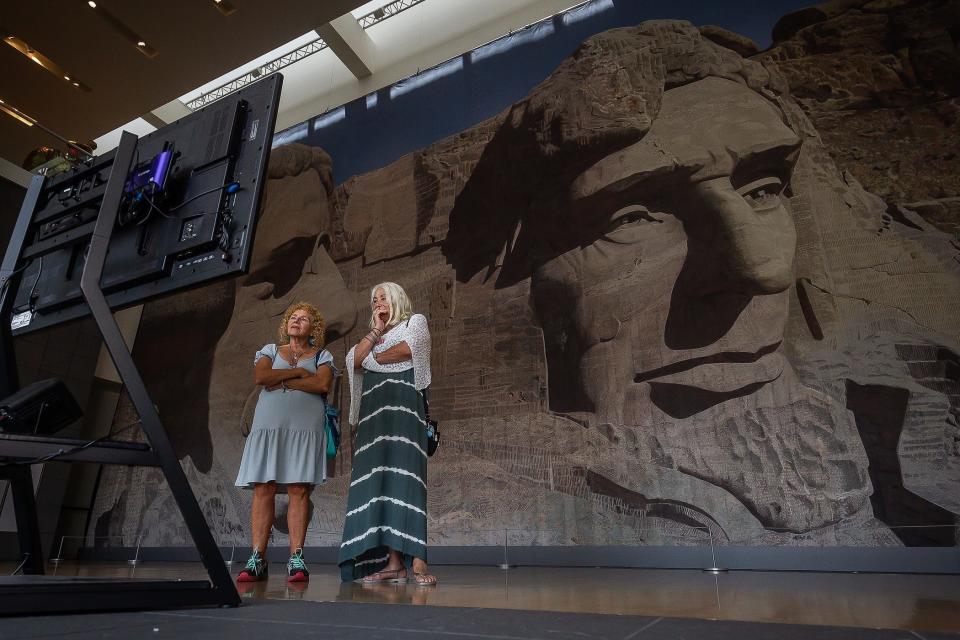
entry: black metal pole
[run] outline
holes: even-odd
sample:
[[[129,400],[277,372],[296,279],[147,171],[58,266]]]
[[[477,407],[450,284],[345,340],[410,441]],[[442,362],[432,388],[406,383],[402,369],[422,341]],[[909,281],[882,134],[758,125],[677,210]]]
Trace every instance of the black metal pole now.
[[[168,484],[211,580],[213,588],[222,594],[221,605],[239,606],[240,599],[223,559],[139,373],[100,286],[100,281],[112,232],[115,224],[126,178],[132,161],[138,138],[129,132],[123,132],[91,240],[81,280],[81,290],[121,379],[141,420],[141,425],[151,446],[156,453]]]
[[[16,271],[30,225],[45,178],[41,176],[33,176],[24,199],[0,268],[0,352],[0,398],[4,398],[19,390],[19,380],[14,356],[10,320],[10,313],[13,306],[19,280],[22,274]]]
[[[45,571],[44,566],[44,559],[31,471],[31,466],[10,465],[0,469],[0,479],[5,478],[9,480],[14,504],[18,541],[21,554],[25,559],[23,566],[23,573],[31,575],[43,575]]]
[[[21,275],[17,267],[36,206],[45,178],[39,175],[33,177],[27,190],[0,269],[0,399],[15,393],[20,388],[11,329],[11,313]],[[44,575],[44,562],[33,483],[30,468],[26,467],[8,467],[3,475],[9,480],[13,499],[20,550],[22,554],[29,554],[24,565],[24,574]]]

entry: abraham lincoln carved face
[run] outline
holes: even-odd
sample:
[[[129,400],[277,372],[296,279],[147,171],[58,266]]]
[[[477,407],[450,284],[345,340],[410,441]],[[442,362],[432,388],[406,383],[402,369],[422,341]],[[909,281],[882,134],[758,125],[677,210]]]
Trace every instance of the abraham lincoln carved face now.
[[[453,209],[445,251],[463,281],[483,272],[499,289],[529,279],[530,303],[543,334],[549,410],[599,434],[596,444],[576,455],[577,462],[618,485],[614,493],[642,501],[666,493],[658,469],[702,483],[701,503],[687,495],[686,503],[706,513],[717,512],[706,489],[715,487],[742,504],[744,514],[766,528],[802,533],[862,512],[870,491],[865,456],[854,427],[840,405],[800,383],[782,348],[798,238],[787,200],[802,141],[786,122],[783,87],[760,65],[705,42],[685,24],[647,23],[634,29],[610,32],[591,41],[505,115]]]
[[[776,350],[782,339],[797,235],[784,198],[800,142],[773,103],[747,86],[721,78],[709,78],[666,91],[657,117],[644,139],[593,164],[572,181],[561,218],[574,224],[558,226],[548,211],[530,218],[540,221],[531,286],[533,303],[544,332],[549,369],[551,410],[567,413],[589,411],[612,423],[648,423],[651,410],[682,418],[724,401],[751,393],[780,376],[785,363]],[[552,247],[573,247],[553,257]]]

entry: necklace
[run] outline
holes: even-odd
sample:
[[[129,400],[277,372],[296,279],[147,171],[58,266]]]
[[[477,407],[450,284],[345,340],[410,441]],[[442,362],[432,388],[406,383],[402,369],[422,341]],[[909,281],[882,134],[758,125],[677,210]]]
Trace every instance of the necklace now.
[[[296,367],[299,360],[307,350],[306,348],[300,349],[299,351],[295,351],[291,343],[289,346],[289,355],[288,362],[292,367]]]

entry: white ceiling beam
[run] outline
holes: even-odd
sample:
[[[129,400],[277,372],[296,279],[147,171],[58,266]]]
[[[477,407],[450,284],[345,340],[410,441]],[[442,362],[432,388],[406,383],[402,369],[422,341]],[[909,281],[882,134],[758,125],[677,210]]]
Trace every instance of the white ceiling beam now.
[[[464,53],[576,5],[578,0],[445,0],[441,2],[425,2],[384,22],[374,34],[376,38],[373,75],[355,83],[346,73],[325,91],[317,91],[318,83],[301,80],[299,85],[313,89],[290,90],[291,82],[285,89],[288,102],[278,113],[277,131],[301,123],[333,107],[342,105]],[[424,17],[415,16],[420,11]]]
[[[358,80],[371,76],[373,72],[371,63],[374,46],[372,41],[353,16],[348,13],[318,28],[317,32],[328,46]]]
[[[153,112],[148,112],[139,116],[151,125],[158,129],[159,129],[165,126],[169,123],[162,119]]]
[[[29,172],[3,158],[0,158],[0,177],[10,181],[23,187],[28,187],[33,175]]]
[[[144,120],[153,126],[159,129],[193,112],[180,99],[176,99],[160,107],[140,116]]]

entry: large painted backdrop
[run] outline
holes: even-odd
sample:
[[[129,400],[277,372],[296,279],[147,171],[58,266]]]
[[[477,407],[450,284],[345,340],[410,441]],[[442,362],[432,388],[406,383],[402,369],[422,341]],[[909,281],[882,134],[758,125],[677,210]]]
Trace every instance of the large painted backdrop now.
[[[430,544],[460,545],[517,544],[578,545],[700,544],[775,545],[955,545],[960,501],[960,250],[948,211],[955,201],[955,150],[936,148],[942,163],[926,163],[927,182],[877,177],[874,149],[908,136],[906,163],[957,126],[957,90],[943,74],[959,65],[947,30],[957,2],[842,2],[791,13],[776,25],[774,46],[760,53],[749,39],[721,28],[663,19],[603,30],[590,36],[506,107],[449,135],[355,174],[343,175],[323,139],[352,110],[371,106],[370,97],[282,134],[273,157],[250,275],[146,306],[135,352],[215,535],[225,544],[244,544],[251,495],[232,486],[257,394],[251,375],[253,353],[273,336],[280,315],[292,301],[313,300],[327,316],[329,347],[340,360],[366,329],[369,287],[384,280],[400,282],[429,319],[433,338],[432,410],[445,426],[442,448],[429,464]],[[142,535],[144,545],[189,545],[170,496],[153,470],[113,469],[102,476],[90,536]],[[338,544],[348,482],[351,449],[347,441],[330,482],[316,490],[309,545]],[[851,149],[848,119],[880,122]],[[908,129],[935,102],[942,118]],[[896,131],[882,129],[889,109],[901,109]],[[897,193],[910,191],[927,207],[907,207]],[[552,20],[512,37],[529,39]],[[116,424],[129,424],[130,407],[123,405]],[[284,537],[282,508],[275,529],[277,543]],[[334,394],[345,411],[348,394],[342,387]],[[862,175],[885,199],[861,186]]]

